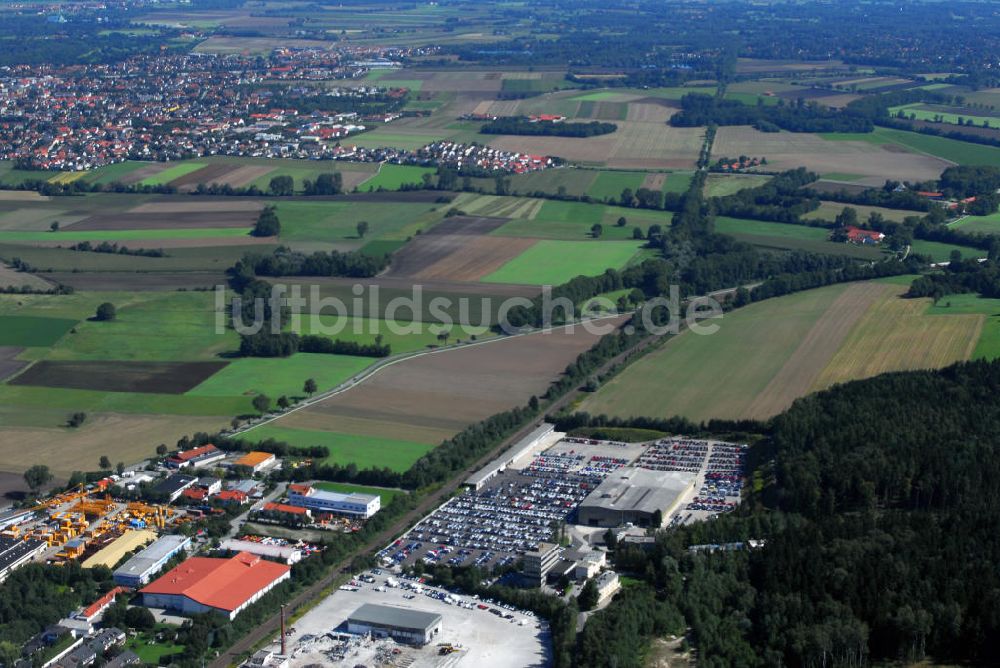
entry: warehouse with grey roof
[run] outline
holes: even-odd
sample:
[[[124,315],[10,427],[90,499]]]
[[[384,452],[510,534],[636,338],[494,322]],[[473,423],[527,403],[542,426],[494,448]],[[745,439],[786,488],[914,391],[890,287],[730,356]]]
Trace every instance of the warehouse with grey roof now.
[[[400,643],[416,645],[426,645],[441,632],[442,618],[440,614],[405,608],[373,604],[364,604],[347,618],[347,632],[363,635],[368,634],[378,637],[390,637]]]
[[[583,501],[578,508],[577,524],[598,527],[616,527],[629,523],[639,526],[652,526],[657,511],[664,519],[680,506],[686,496],[694,488],[695,474],[672,471],[657,471],[625,466],[608,475]]]

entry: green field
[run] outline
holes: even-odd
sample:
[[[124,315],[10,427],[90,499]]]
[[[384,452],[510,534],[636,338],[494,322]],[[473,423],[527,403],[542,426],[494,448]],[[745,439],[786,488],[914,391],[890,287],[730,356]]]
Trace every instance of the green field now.
[[[164,239],[195,239],[248,236],[248,228],[198,228],[196,229],[153,229],[119,230],[78,231],[62,230],[56,233],[48,232],[16,231],[0,231],[0,244],[5,243],[52,241],[68,242],[89,241],[138,241]]]
[[[961,253],[963,258],[977,258],[986,257],[987,252],[976,248],[922,240],[914,240],[911,246],[911,252],[915,254],[929,255],[934,262],[946,262],[950,260],[950,256],[953,250],[957,250]]]
[[[764,175],[736,174],[732,175],[714,174],[710,174],[706,183],[706,195],[709,197],[723,197],[734,194],[745,189],[758,187],[770,181],[771,177]]]
[[[365,239],[373,240],[392,236],[411,224],[428,223],[438,220],[445,212],[431,213],[434,204],[331,201],[279,201],[276,212],[282,225],[281,241],[341,243],[347,241],[355,242],[359,246],[365,241],[357,237],[357,222],[366,221],[370,225]]]
[[[136,161],[127,161],[104,166],[94,170],[85,177],[88,182],[104,185],[118,181],[129,174],[153,163]]]
[[[384,508],[396,498],[403,495],[407,494],[406,490],[399,489],[365,486],[352,484],[323,481],[317,482],[314,486],[322,490],[344,493],[355,494],[353,493],[362,494],[379,495],[381,498],[381,507]]]
[[[965,217],[950,226],[956,229],[960,229],[964,232],[968,232],[988,234],[1000,234],[1000,213],[995,213],[985,216],[969,216]]]
[[[972,359],[995,359],[1000,357],[1000,299],[984,298],[974,294],[956,294],[943,297],[936,304],[929,306],[925,314],[932,315],[983,314],[986,318],[976,347],[972,355]]]
[[[687,191],[690,187],[690,183],[694,175],[693,172],[680,171],[670,173],[664,184],[663,193],[682,193]]]
[[[642,242],[628,241],[560,241],[542,240],[520,255],[507,263],[495,272],[483,278],[484,282],[512,283],[538,285],[559,285],[578,275],[599,275],[607,269],[624,267],[638,251]]]
[[[622,207],[603,204],[553,201],[523,200],[525,206],[515,207],[516,201],[511,198],[498,198],[510,202],[506,207],[510,211],[500,214],[513,218],[493,232],[494,235],[570,241],[591,239],[591,229],[594,224],[602,224],[601,241],[623,241],[632,239],[633,228],[638,227],[645,233],[652,224],[669,225],[671,213],[663,211]],[[626,218],[626,227],[617,227],[618,218]],[[490,215],[484,210],[476,212],[482,215]]]
[[[402,185],[422,184],[424,174],[434,175],[436,169],[413,166],[389,164],[383,164],[376,175],[365,181],[357,188],[361,191],[365,191],[382,189],[389,190],[399,190]]]
[[[63,423],[69,412],[145,414],[200,416],[233,416],[251,412],[251,398],[236,396],[197,396],[168,394],[112,392],[43,387],[0,385],[0,423],[6,425],[29,424],[33,426],[39,424],[35,419],[36,415],[48,416],[49,426]]]
[[[367,148],[392,147],[407,150],[417,150],[433,142],[438,141],[451,134],[447,132],[401,133],[389,131],[376,130],[351,137],[348,143]]]
[[[77,320],[41,317],[23,316],[0,316],[0,346],[33,347],[45,347],[53,345],[77,324]]]
[[[1000,148],[911,132],[878,127],[872,134],[874,139],[879,143],[893,143],[907,147],[916,151],[939,157],[963,165],[983,165],[994,166],[1000,163]]]
[[[590,197],[601,200],[609,198],[618,201],[623,190],[627,188],[634,192],[641,187],[645,178],[645,172],[627,172],[601,171],[587,192]]]
[[[342,383],[372,364],[374,359],[368,357],[298,353],[287,358],[247,358],[237,359],[187,393],[187,397],[229,397],[250,396],[261,393],[276,399],[281,396],[304,396],[303,385],[306,379],[315,378],[320,392],[330,389]]]
[[[837,216],[846,208],[852,208],[856,211],[859,221],[865,222],[873,212],[880,214],[884,219],[901,223],[907,217],[921,217],[927,214],[923,212],[907,210],[893,209],[875,206],[847,204],[836,202],[823,201],[817,209],[802,216],[805,220],[819,219],[834,222]]]
[[[435,447],[434,445],[394,439],[378,438],[326,431],[318,431],[265,425],[245,433],[245,437],[254,440],[276,439],[297,447],[307,447],[321,445],[329,448],[330,454],[324,463],[344,466],[353,463],[360,469],[386,467],[398,472],[406,471],[422,456]]]
[[[131,295],[108,299],[117,306],[116,320],[109,322],[84,321],[75,327],[75,333],[66,336],[53,347],[45,359],[60,360],[190,361],[215,360],[219,354],[236,350],[239,345],[238,335],[231,328],[216,332],[215,294],[207,292],[139,292]],[[105,298],[99,293],[89,293],[94,304],[99,303]]]
[[[862,246],[851,244],[833,242],[829,240],[830,230],[825,228],[724,217],[716,217],[715,228],[717,232],[730,235],[740,240],[765,248],[787,249],[848,256],[874,260],[880,258],[883,253],[876,247]]]
[[[174,180],[199,170],[206,166],[208,163],[198,162],[182,162],[163,171],[140,181],[140,185],[147,185],[151,186],[167,184]]]
[[[719,331],[710,335],[700,335],[687,331],[631,365],[583,402],[579,409],[590,413],[625,417],[643,415],[662,417],[681,415],[697,421],[717,417],[732,417],[741,413],[779,371],[816,321],[845,289],[846,285],[836,285],[764,301],[728,313],[718,323]]]
[[[940,120],[941,123],[958,125],[960,120],[966,125],[971,120],[976,126],[987,127],[996,127],[1000,122],[1000,118],[993,116],[987,116],[979,115],[974,109],[967,114],[959,114],[939,108],[934,105],[928,105],[921,103],[912,103],[914,104],[901,105],[889,108],[889,113],[896,118],[901,111],[905,118],[928,121]]]
[[[336,315],[318,314],[315,319],[309,315],[303,316],[299,334],[320,334],[332,339],[355,342],[364,344],[373,343],[377,335],[382,336],[382,342],[390,346],[392,354],[417,351],[442,344],[437,338],[437,331],[432,331],[430,324],[400,322],[391,324],[382,319],[351,317],[338,318]],[[487,327],[478,327],[462,333],[462,336],[471,335],[481,338],[493,336]],[[332,333],[335,327],[341,330],[336,333]],[[418,331],[410,333],[411,328]]]

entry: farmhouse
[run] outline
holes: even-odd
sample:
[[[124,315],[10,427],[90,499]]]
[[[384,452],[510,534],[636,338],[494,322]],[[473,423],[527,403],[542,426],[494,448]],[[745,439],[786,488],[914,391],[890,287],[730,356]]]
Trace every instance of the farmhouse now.
[[[850,226],[846,228],[846,234],[848,243],[852,243],[866,245],[876,245],[882,242],[886,236],[882,233],[874,230],[868,230],[856,227]]]
[[[440,633],[442,618],[440,614],[376,604],[364,604],[347,618],[347,632],[358,634],[370,634],[380,637],[388,636],[399,642],[416,645],[425,645]]]
[[[622,467],[606,477],[581,503],[578,510],[578,524],[599,527],[617,527],[630,522],[638,526],[650,526],[655,524],[655,516],[666,517],[677,508],[694,485],[694,478],[692,474],[673,471],[657,471],[631,467]]]
[[[322,513],[329,513],[359,517],[367,520],[379,511],[381,497],[377,495],[361,494],[351,494],[321,490],[311,486],[295,485],[290,485],[288,495],[290,504],[299,507]]]
[[[165,462],[167,466],[174,468],[184,468],[190,466],[197,468],[222,460],[226,454],[210,444],[196,448],[180,452],[168,458]]]
[[[229,559],[194,557],[182,563],[141,590],[143,606],[177,611],[183,614],[218,613],[233,619],[245,608],[258,600],[278,584],[290,578],[291,568],[286,565],[264,560],[256,555],[242,552]]]

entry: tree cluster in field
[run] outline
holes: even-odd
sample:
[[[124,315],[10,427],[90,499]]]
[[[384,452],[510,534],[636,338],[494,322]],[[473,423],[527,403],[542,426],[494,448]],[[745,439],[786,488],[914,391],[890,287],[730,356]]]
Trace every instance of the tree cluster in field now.
[[[871,132],[874,126],[871,119],[851,110],[838,111],[822,106],[815,102],[805,102],[801,99],[792,105],[785,105],[781,98],[778,105],[765,105],[749,106],[738,100],[721,99],[715,96],[691,93],[683,96],[681,100],[681,111],[671,117],[670,124],[676,127],[751,125],[763,132],[776,132],[783,130],[794,132]]]
[[[262,209],[259,214],[251,234],[252,236],[261,237],[279,237],[281,230],[281,225],[274,206],[267,206]]]
[[[896,191],[896,188],[903,184],[897,181],[888,180],[882,188],[867,188],[861,191],[851,191],[844,189],[833,191],[825,190],[821,192],[805,187],[802,194],[812,199],[818,199],[862,206],[876,206],[893,209],[928,212],[935,204],[924,196],[917,194],[917,190],[924,190],[923,184],[905,184],[905,189]]]
[[[125,246],[119,246],[117,243],[104,241],[99,243],[93,244],[87,240],[79,243],[69,246],[69,250],[76,251],[135,256],[159,258],[168,256],[162,249],[131,249]]]
[[[246,357],[287,357],[297,352],[357,356],[381,358],[391,355],[391,346],[380,342],[364,343],[334,339],[317,335],[300,335],[292,332],[272,333],[263,329],[259,332],[251,335],[241,334],[240,355]]]
[[[960,253],[954,254],[943,272],[927,274],[917,278],[910,286],[906,296],[913,297],[929,297],[937,301],[948,295],[954,294],[973,293],[990,298],[1000,298],[1000,263],[1000,252],[992,252],[988,262],[979,262],[974,259],[962,259]]]
[[[283,276],[333,276],[357,278],[366,278],[375,276],[389,265],[389,255],[375,256],[353,251],[342,252],[334,250],[327,253],[320,251],[309,254],[291,250],[285,247],[279,247],[269,254],[249,253],[227,271],[231,281],[244,282],[258,276],[276,277]]]
[[[559,122],[539,120],[535,121],[523,116],[515,117],[501,117],[483,125],[480,129],[480,133],[485,134],[525,135],[530,136],[551,136],[573,138],[582,138],[609,134],[617,131],[617,125],[613,123],[597,121],[583,122]]]
[[[67,183],[55,183],[42,179],[26,179],[16,184],[4,184],[1,189],[21,191],[34,191],[43,196],[64,196],[81,195],[87,193],[124,193],[147,194],[176,194],[177,188],[168,184],[144,185],[139,183],[131,184],[124,184],[120,182],[114,182],[109,184],[89,183],[82,179],[78,179]],[[14,167],[18,169],[37,171],[27,162]]]
[[[802,190],[804,186],[816,181],[820,177],[804,168],[797,168],[779,174],[767,182],[757,187],[744,189],[724,197],[711,198],[711,204],[715,214],[720,215],[795,223],[805,214],[815,210],[821,205],[818,197]]]

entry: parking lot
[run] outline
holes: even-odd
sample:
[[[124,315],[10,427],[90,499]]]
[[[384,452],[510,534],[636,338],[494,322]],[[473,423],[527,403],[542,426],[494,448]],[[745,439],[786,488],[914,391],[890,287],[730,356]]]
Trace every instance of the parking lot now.
[[[693,522],[733,510],[739,504],[743,486],[743,475],[747,445],[712,441],[675,438],[660,440],[651,445],[639,459],[639,466],[653,470],[690,472],[697,475],[694,497],[669,520],[671,525]]]
[[[550,660],[550,641],[547,623],[528,612],[427,586],[418,580],[409,580],[378,569],[367,572],[330,596],[294,624],[288,643],[292,668],[320,665],[368,665],[385,664],[418,668],[439,668],[447,666],[471,666],[477,668],[517,668],[547,665]],[[342,626],[351,613],[366,602],[441,614],[442,632],[434,642],[422,648],[399,645],[389,639],[371,640],[344,633]],[[442,647],[451,645],[456,651],[442,655]]]

